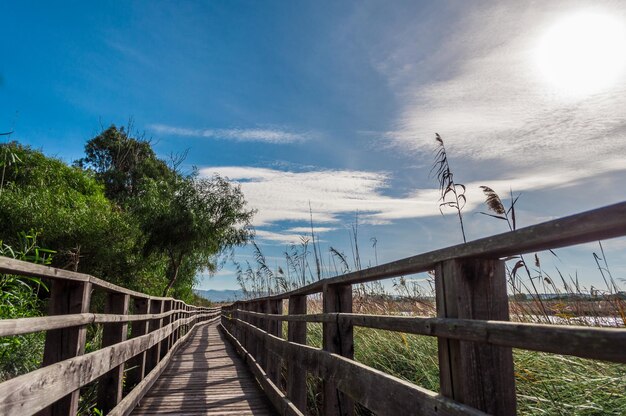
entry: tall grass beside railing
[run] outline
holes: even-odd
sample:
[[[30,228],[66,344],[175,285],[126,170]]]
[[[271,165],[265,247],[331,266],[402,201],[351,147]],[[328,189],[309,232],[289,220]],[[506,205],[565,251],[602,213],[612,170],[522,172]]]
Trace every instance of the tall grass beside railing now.
[[[514,349],[514,358],[518,411],[519,415],[552,415],[559,416],[572,415],[591,416],[609,415],[616,416],[626,414],[626,366],[617,364],[525,350]],[[436,338],[367,328],[354,327],[355,360],[369,366],[433,391],[439,391],[439,371]],[[364,295],[363,290],[356,289],[353,303],[356,313],[371,314],[434,315],[434,304],[425,299],[398,298],[394,299],[379,293]],[[308,377],[308,402],[310,415],[320,415],[321,391],[320,379]],[[307,345],[322,348],[322,325],[318,323],[307,323]],[[538,305],[529,300],[525,309],[518,308],[518,312],[531,311],[532,315],[526,317],[526,321],[537,320],[536,309]],[[308,301],[308,313],[321,313],[321,303],[315,296]],[[592,311],[592,307],[582,308],[580,300],[578,306],[572,305],[573,310]],[[357,407],[359,415],[371,415],[368,410]],[[521,302],[513,300],[511,304],[513,308]],[[593,325],[592,314],[587,316]],[[572,324],[578,324],[579,320],[573,320]]]

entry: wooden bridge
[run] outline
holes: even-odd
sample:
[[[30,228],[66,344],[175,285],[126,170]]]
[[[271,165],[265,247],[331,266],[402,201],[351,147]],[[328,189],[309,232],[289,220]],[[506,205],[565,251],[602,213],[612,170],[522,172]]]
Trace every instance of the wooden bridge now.
[[[233,304],[220,309],[195,307],[171,298],[153,297],[116,286],[94,277],[0,257],[0,273],[34,276],[52,281],[48,317],[0,320],[0,337],[46,331],[42,368],[0,383],[0,415],[76,415],[82,388],[97,385],[97,408],[105,415],[139,414],[303,415],[307,408],[307,373],[323,379],[322,412],[326,415],[353,415],[356,402],[378,415],[514,415],[516,410],[512,347],[626,364],[626,329],[614,329],[519,323],[509,322],[508,299],[503,258],[511,256],[626,235],[626,203],[622,203],[324,280],[287,293]],[[439,349],[440,391],[435,393],[354,361],[353,326],[366,327],[436,337]],[[352,285],[435,269],[437,318],[352,314]],[[87,325],[103,325],[102,345],[96,350],[85,354]],[[305,345],[308,322],[323,324],[323,347],[319,349]],[[307,295],[322,293],[323,313],[307,314]],[[95,296],[106,299],[104,313],[92,313],[90,307]],[[283,338],[283,322],[287,322],[287,339]]]

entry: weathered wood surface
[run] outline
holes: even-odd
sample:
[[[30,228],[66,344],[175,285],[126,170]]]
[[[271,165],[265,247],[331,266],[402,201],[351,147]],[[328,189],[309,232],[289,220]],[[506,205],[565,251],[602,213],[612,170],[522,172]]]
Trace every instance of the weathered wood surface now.
[[[267,375],[256,360],[246,350],[240,342],[228,331],[223,324],[219,328],[226,337],[235,347],[237,351],[247,364],[256,379],[260,384],[265,394],[271,402],[275,410],[282,416],[303,416],[303,414],[272,381]],[[246,329],[240,328],[244,331]]]
[[[85,313],[89,311],[92,285],[87,282],[56,280],[52,282],[48,307],[50,315]],[[46,333],[43,362],[44,367],[75,357],[80,356],[84,353],[86,340],[86,326],[79,326],[75,327],[51,330]],[[78,410],[79,398],[79,391],[68,391],[66,396],[61,398],[55,403],[41,412],[39,416],[50,416],[76,414]]]
[[[338,389],[346,394],[356,401],[361,403],[380,416],[418,415],[433,416],[485,416],[486,413],[462,404],[433,392],[341,356],[312,347],[293,343],[271,335],[255,327],[249,323],[236,319],[230,319],[233,323],[248,332],[265,339],[267,348],[284,357],[290,362],[297,361],[301,366],[322,379],[335,383]]]
[[[136,322],[169,317],[172,315],[177,315],[185,311],[181,309],[177,309],[159,314],[146,314],[136,315],[114,314],[86,313],[26,318],[6,319],[0,321],[0,337],[6,336],[21,335],[30,333],[90,324]],[[218,312],[219,308],[207,308],[204,312]],[[140,298],[144,303],[149,300],[145,298]]]
[[[124,372],[124,365],[122,364],[108,372],[99,379],[98,384],[97,406],[105,415],[122,400],[122,392]],[[104,325],[102,339],[102,347],[107,347],[126,340],[128,335],[128,323],[109,323]],[[129,310],[130,296],[125,294],[113,293],[108,293],[105,309],[106,314],[116,314],[127,315]]]
[[[170,297],[156,297],[140,292],[130,290],[95,277],[90,275],[47,266],[32,263],[2,256],[0,256],[0,273],[10,274],[43,278],[48,278],[54,280],[72,281],[77,282],[91,283],[93,287],[96,287],[108,292],[112,292],[129,295],[134,298],[142,298],[160,300],[175,300]],[[205,308],[188,305],[192,310],[203,309]]]
[[[180,347],[186,345],[186,341],[199,327],[217,322],[220,317],[216,317],[204,322],[194,325],[191,330],[176,342],[170,350],[151,372],[145,376],[115,408],[111,410],[108,416],[128,416],[140,401],[151,388],[168,365]]]
[[[515,416],[516,410],[515,381],[513,367],[512,348],[438,337],[439,357],[440,390],[442,395],[494,415]],[[436,268],[436,279],[437,313],[439,317],[507,321],[509,317],[508,302],[504,262],[499,260],[475,259],[461,259],[443,262]]]
[[[558,325],[464,319],[355,314],[341,313],[329,313],[325,314],[268,316],[268,319],[278,318],[290,322],[332,322],[338,319],[356,326],[429,336],[435,336],[511,347],[607,361],[626,364],[626,328],[602,328],[568,325]],[[237,310],[238,314],[249,314],[254,313]]]
[[[616,204],[512,231],[454,246],[441,249],[334,277],[321,280],[292,291],[254,300],[269,299],[286,299],[290,296],[318,293],[322,291],[325,285],[362,283],[409,274],[434,270],[436,265],[444,261],[459,258],[499,258],[607,239],[626,235],[626,201]]]
[[[216,324],[200,326],[190,337],[188,341],[172,359],[169,365],[132,413],[134,415],[147,415],[167,413],[181,415],[270,415],[274,414],[267,399],[243,361],[238,358],[233,346],[225,342],[224,335],[218,332]]]
[[[349,359],[354,359],[353,325],[341,323],[337,320],[323,323],[322,336],[323,349],[328,352],[340,355]],[[323,413],[327,415],[350,416],[354,415],[354,401],[342,391],[338,389],[336,383],[328,379],[323,379]],[[352,285],[332,286],[326,285],[323,291],[323,312],[328,313],[352,313]]]
[[[127,382],[127,388],[130,389],[141,382],[145,375],[146,353],[145,351],[133,357],[128,361]],[[148,333],[149,321],[138,321],[132,322],[131,329],[131,338],[135,338],[146,335]],[[134,312],[136,314],[147,314],[150,308],[150,299],[138,298],[133,300]]]
[[[287,361],[287,395],[298,409],[305,412],[307,405],[307,388],[306,383],[307,373],[305,369],[301,367],[297,361]],[[306,344],[307,330],[307,326],[306,322],[297,322],[289,320],[288,325],[288,341],[301,344]],[[307,308],[307,300],[306,296],[291,296],[288,302],[288,309],[289,315],[298,314],[301,316],[306,316]]]
[[[153,332],[83,355],[56,363],[6,381],[0,384],[0,415],[31,415],[73,392],[140,353],[152,347],[180,326],[195,319],[195,317],[180,320]]]

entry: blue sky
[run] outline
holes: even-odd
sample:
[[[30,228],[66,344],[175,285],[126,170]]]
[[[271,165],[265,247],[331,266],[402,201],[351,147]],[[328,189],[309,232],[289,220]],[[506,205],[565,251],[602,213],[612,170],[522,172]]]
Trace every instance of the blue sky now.
[[[435,178],[428,176],[435,146],[434,132],[440,133],[447,145],[456,179],[468,186],[467,231],[469,240],[506,230],[505,225],[476,213],[485,209],[478,185],[488,185],[504,196],[511,189],[520,194],[518,217],[522,226],[625,200],[626,156],[626,6],[620,1],[485,2],[431,1],[307,1],[65,2],[58,4],[25,1],[0,3],[0,130],[15,129],[14,138],[70,162],[82,156],[83,143],[109,124],[125,125],[132,116],[136,130],[145,131],[161,157],[191,149],[186,162],[208,176],[216,172],[239,181],[252,207],[257,208],[257,241],[269,259],[278,265],[288,242],[297,240],[309,224],[309,202],[324,250],[331,246],[350,253],[348,230],[358,209],[360,245],[365,264],[376,261],[370,239],[376,237],[378,262],[388,261],[461,242],[454,215],[439,215]],[[559,268],[580,278],[585,285],[602,285],[591,254],[595,246],[560,251]],[[625,241],[619,239],[604,243],[615,277],[626,277]],[[201,288],[236,288],[232,265],[227,264],[214,278],[201,278]],[[239,262],[250,258],[250,249],[237,250]]]

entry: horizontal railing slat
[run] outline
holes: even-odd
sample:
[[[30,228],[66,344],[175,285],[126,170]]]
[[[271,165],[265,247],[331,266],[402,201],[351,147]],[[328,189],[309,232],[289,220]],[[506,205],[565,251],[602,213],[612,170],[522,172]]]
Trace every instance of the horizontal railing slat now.
[[[179,313],[189,314],[191,312],[180,309],[157,314],[121,315],[90,313],[63,315],[56,315],[40,317],[21,318],[0,320],[0,337],[7,336],[21,335],[30,333],[90,324],[113,323],[121,323],[152,320],[164,318]],[[218,312],[220,309],[207,309],[206,313]]]
[[[349,325],[421,335],[441,337],[510,347],[621,363],[626,363],[626,328],[604,328],[577,326],[461,319],[399,316],[334,313],[303,315],[280,315],[238,310],[235,312],[244,316],[260,316],[266,319],[305,322],[342,322]]]
[[[0,256],[0,273],[10,274],[42,278],[56,279],[90,283],[94,286],[109,292],[114,292],[129,295],[136,298],[141,298],[157,300],[175,300],[170,297],[163,297],[153,296],[121,287],[90,275],[27,262],[2,256]],[[184,304],[195,309],[196,306]]]

